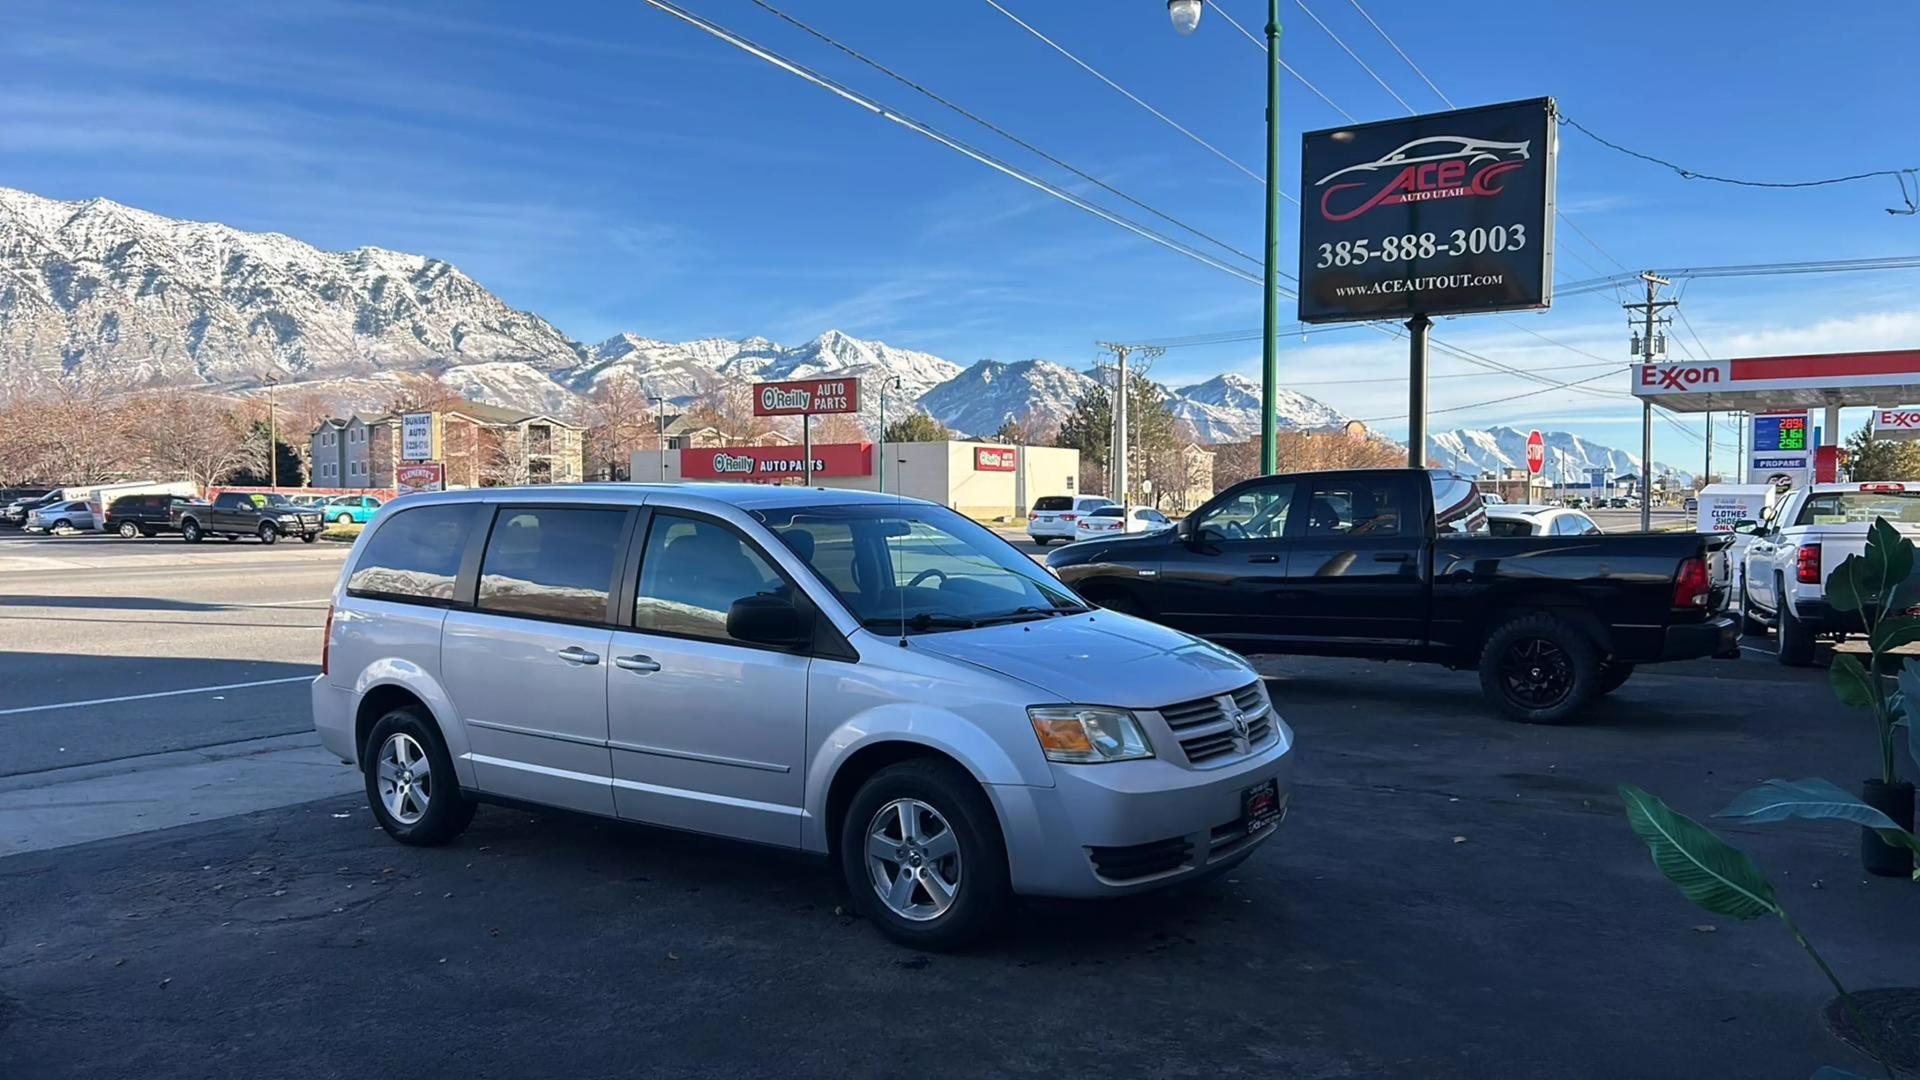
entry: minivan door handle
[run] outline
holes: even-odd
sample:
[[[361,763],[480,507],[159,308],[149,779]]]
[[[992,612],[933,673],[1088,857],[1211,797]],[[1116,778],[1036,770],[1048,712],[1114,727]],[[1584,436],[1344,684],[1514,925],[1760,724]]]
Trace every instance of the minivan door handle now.
[[[649,656],[636,654],[637,655],[616,657],[613,662],[617,667],[643,674],[648,674],[661,671],[661,665]]]
[[[597,665],[600,660],[599,655],[585,650],[577,646],[571,646],[556,653],[561,659],[571,664],[588,665]]]

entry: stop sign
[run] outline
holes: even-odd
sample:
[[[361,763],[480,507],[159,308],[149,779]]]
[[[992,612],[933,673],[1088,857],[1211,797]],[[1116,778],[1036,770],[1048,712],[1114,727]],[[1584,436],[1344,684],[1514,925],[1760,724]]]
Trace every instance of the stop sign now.
[[[1538,430],[1534,430],[1529,433],[1526,445],[1526,456],[1529,472],[1533,474],[1539,474],[1543,469],[1545,457],[1545,449],[1543,436]]]

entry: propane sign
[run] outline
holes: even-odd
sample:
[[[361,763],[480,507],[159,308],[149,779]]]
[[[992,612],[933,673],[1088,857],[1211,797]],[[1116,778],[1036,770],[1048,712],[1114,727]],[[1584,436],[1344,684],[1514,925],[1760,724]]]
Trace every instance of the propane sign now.
[[[1897,441],[1920,440],[1920,406],[1876,409],[1873,422],[1873,438]]]

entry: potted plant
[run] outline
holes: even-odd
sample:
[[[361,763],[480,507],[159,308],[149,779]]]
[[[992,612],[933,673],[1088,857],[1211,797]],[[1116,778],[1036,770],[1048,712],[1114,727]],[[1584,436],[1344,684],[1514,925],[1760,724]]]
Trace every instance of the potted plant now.
[[[1864,554],[1848,556],[1829,576],[1825,586],[1828,602],[1839,612],[1858,612],[1866,633],[1869,656],[1866,665],[1852,654],[1836,653],[1829,671],[1831,685],[1842,704],[1870,710],[1877,728],[1880,777],[1863,781],[1862,800],[1909,834],[1914,826],[1914,787],[1896,773],[1896,729],[1905,722],[1909,730],[1909,741],[1920,761],[1920,737],[1911,718],[1920,708],[1920,663],[1909,660],[1904,671],[1896,667],[1895,649],[1920,641],[1920,618],[1910,613],[1920,601],[1920,579],[1915,579],[1915,546],[1882,518],[1876,518],[1869,531]],[[1913,851],[1887,841],[1881,833],[1867,827],[1862,834],[1863,868],[1876,875],[1906,877],[1913,875]]]

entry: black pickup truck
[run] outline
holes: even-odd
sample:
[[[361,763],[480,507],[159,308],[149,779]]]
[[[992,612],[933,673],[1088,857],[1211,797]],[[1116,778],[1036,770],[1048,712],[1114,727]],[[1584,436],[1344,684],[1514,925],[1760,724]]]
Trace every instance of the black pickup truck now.
[[[283,536],[298,536],[303,542],[314,543],[324,526],[318,510],[293,504],[285,495],[223,491],[212,501],[177,503],[169,509],[171,522],[186,542],[197,542],[209,535],[224,535],[230,542],[244,535],[257,536],[262,543],[273,544]]]
[[[1636,664],[1738,654],[1737,622],[1726,613],[1728,536],[1681,533],[1496,538],[1486,532],[1479,494],[1470,482],[1451,473],[1408,468],[1304,473],[1253,478],[1223,491],[1168,532],[1081,541],[1049,554],[1048,567],[1092,602],[1179,628],[1245,653],[1286,653],[1425,661],[1478,670],[1489,701],[1514,720],[1562,723],[1628,679]]]

